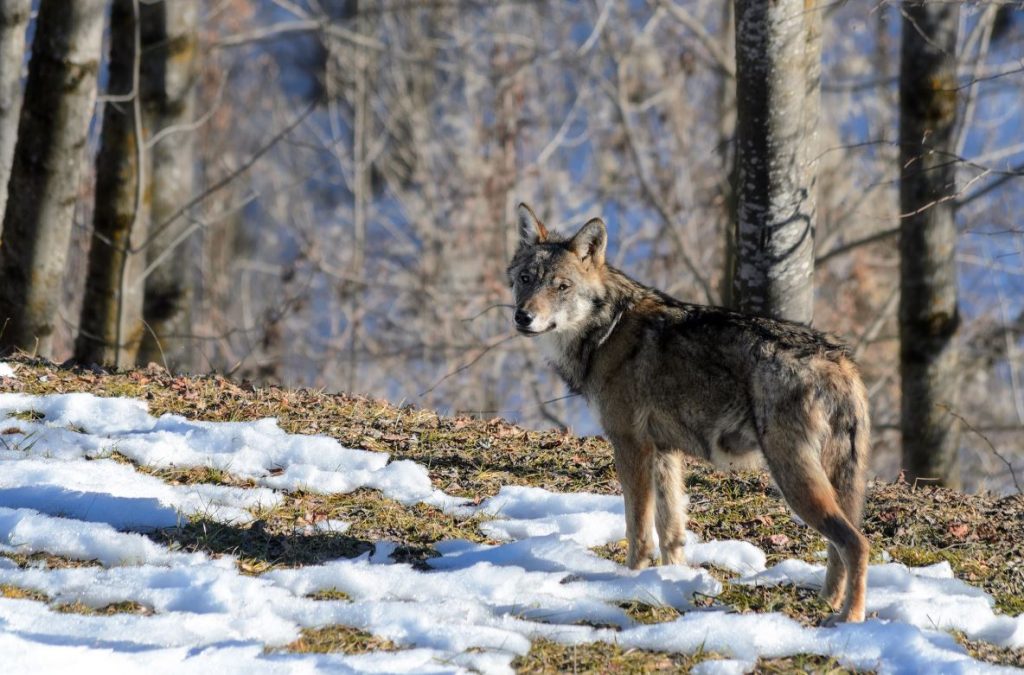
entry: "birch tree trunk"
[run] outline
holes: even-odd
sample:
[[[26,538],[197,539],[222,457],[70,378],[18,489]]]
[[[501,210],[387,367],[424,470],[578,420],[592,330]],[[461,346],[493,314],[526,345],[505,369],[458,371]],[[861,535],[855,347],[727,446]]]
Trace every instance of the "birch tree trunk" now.
[[[744,312],[810,323],[813,316],[813,243],[816,202],[816,138],[820,98],[821,11],[814,0],[736,0],[737,122],[737,148],[739,164],[737,223],[733,290],[736,306]]]
[[[2,216],[6,207],[8,183],[17,135],[18,121],[22,98],[21,93],[21,72],[24,55],[26,30],[31,8],[31,0],[4,0],[0,5],[0,233],[2,233]]]
[[[150,217],[153,227],[161,226],[192,197],[194,188],[195,132],[188,128],[195,115],[195,91],[198,74],[196,57],[199,2],[164,2],[142,6],[141,19],[144,45],[153,45],[145,50],[142,62],[143,102],[149,132],[157,141],[152,149],[151,172],[152,200]],[[143,364],[151,362],[164,363],[173,370],[189,369],[190,364],[188,335],[191,330],[191,308],[193,296],[189,273],[198,264],[187,264],[192,257],[187,239],[188,219],[181,216],[157,233],[146,251],[147,265],[151,270],[145,280],[143,313],[148,329],[144,332],[138,360]]]
[[[123,367],[133,365],[142,333],[142,291],[135,281],[139,276],[145,256],[130,253],[130,248],[140,242],[145,234],[147,200],[137,193],[140,170],[137,147],[134,89],[136,62],[136,21],[132,0],[113,0],[111,17],[108,94],[113,97],[104,107],[101,143],[96,162],[96,195],[87,279],[75,349],[75,360],[84,363],[100,363]]]
[[[957,104],[956,53],[959,11],[956,3],[904,2],[903,6],[902,45],[900,77],[900,204],[901,299],[899,313],[901,348],[902,407],[901,426],[904,469],[908,480],[927,478],[955,487],[959,485],[959,427],[955,415],[958,399],[958,358],[957,337],[959,322],[955,257],[956,230],[951,196],[955,194],[955,165],[948,154],[954,151]]]
[[[21,114],[5,212],[0,267],[0,349],[17,347],[50,357],[62,278],[69,244],[89,121],[93,114],[106,0],[42,0],[39,6],[33,48]]]

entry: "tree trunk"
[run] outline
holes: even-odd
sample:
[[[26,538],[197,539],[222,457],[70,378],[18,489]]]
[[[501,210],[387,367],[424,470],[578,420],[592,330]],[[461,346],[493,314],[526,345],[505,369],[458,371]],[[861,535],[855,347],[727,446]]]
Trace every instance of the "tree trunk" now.
[[[26,30],[31,8],[31,0],[4,0],[0,5],[0,233],[2,233],[2,219],[7,199],[7,190],[18,127],[18,118],[21,106],[21,73],[25,46]]]
[[[147,200],[136,194],[140,169],[137,150],[135,103],[132,96],[136,61],[136,22],[132,0],[113,0],[111,17],[108,94],[115,98],[105,104],[100,147],[96,162],[96,194],[93,224],[94,232],[90,248],[88,272],[75,351],[76,360],[83,363],[93,362],[121,367],[133,365],[142,333],[142,292],[137,282],[144,259],[143,254],[130,254],[129,249],[140,242],[145,233]]]
[[[734,309],[733,284],[736,266],[737,211],[738,161],[736,149],[736,79],[723,73],[720,77],[716,99],[718,107],[718,147],[722,173],[721,184],[721,196],[723,220],[723,272],[718,287],[720,305]],[[731,1],[722,4],[722,26],[721,39],[723,51],[735,61],[735,6]]]
[[[957,111],[956,52],[959,10],[955,3],[904,2],[903,11],[900,81],[900,199],[902,216],[900,226],[901,278],[900,320],[902,397],[901,428],[904,466],[908,480],[928,478],[953,487],[960,485],[958,464],[959,430],[957,421],[958,361],[957,336],[959,321],[955,256],[956,232],[952,199],[955,192],[955,164],[950,162]]]
[[[821,11],[813,0],[736,0],[736,48],[738,101],[737,118],[737,148],[739,161],[738,210],[733,288],[735,304],[744,312],[810,323],[813,315],[813,242],[816,201],[816,140],[820,95]]]
[[[18,131],[5,214],[0,273],[0,348],[23,348],[50,357],[62,279],[78,192],[81,166],[96,95],[96,83],[102,40],[106,0],[42,0],[39,6],[33,48]]]
[[[185,127],[193,121],[195,105],[198,2],[164,2],[142,6],[141,16],[143,35],[144,53],[142,62],[144,110],[149,131],[155,137],[171,127],[180,130],[163,134],[152,149],[151,179],[152,191],[151,222],[154,227],[161,226],[194,195],[194,131]],[[182,263],[192,258],[187,232],[190,222],[183,215],[155,234],[146,252],[147,264],[152,268],[145,280],[144,318],[149,329],[144,332],[139,355],[139,363],[164,363],[173,370],[187,370],[191,364],[189,343],[186,337],[191,331],[191,308],[193,296],[189,273],[199,265]]]

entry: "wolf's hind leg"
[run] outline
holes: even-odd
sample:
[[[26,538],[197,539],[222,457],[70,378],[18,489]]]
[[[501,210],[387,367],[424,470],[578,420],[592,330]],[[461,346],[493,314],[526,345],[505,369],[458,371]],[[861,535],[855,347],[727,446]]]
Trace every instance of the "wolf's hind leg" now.
[[[838,549],[830,542],[828,545],[826,574],[824,583],[819,596],[837,612],[844,601],[847,572]]]
[[[835,419],[831,433],[827,438],[821,454],[821,463],[835,492],[836,500],[853,528],[860,528],[863,513],[866,482],[867,446],[856,436],[857,432],[866,434],[868,423],[864,422],[852,433],[837,433]],[[839,550],[830,543],[825,583],[820,596],[837,611],[843,604],[845,587],[847,583],[847,570]]]
[[[653,449],[651,445],[637,442],[630,438],[612,437],[616,470],[622,489],[625,504],[626,530],[628,546],[627,565],[632,569],[641,569],[650,565],[653,548],[652,528],[654,516],[654,502],[652,498],[651,475]]]
[[[835,491],[819,460],[817,445],[811,441],[805,428],[787,429],[778,424],[771,424],[762,440],[767,461],[773,477],[793,511],[808,525],[828,539],[845,571],[845,597],[837,619],[841,621],[860,622],[864,617],[867,569],[869,550],[868,542],[851,522],[837,500]],[[837,563],[830,561],[831,575],[826,576],[826,588],[830,583],[836,586],[840,583]]]
[[[685,493],[683,481],[682,458],[678,452],[655,451],[654,462],[654,471],[656,506],[656,521],[662,564],[684,564],[685,560],[684,552],[687,498]]]

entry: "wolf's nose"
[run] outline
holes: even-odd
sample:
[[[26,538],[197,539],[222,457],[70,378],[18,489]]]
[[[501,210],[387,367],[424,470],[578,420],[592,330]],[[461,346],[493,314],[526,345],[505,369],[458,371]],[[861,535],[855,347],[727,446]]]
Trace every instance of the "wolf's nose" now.
[[[528,327],[532,322],[534,318],[533,314],[522,309],[517,309],[514,316],[515,323],[520,327]]]

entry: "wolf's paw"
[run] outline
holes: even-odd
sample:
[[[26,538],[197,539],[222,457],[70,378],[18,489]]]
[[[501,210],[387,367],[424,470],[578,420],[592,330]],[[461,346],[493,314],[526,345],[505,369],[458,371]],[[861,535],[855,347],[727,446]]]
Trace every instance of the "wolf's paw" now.
[[[835,627],[842,623],[859,623],[864,621],[864,614],[862,610],[860,613],[848,612],[841,612],[835,613],[828,617],[822,624],[823,627]]]
[[[661,553],[661,565],[685,565],[686,558],[683,549],[681,548],[672,549]]]
[[[819,598],[827,604],[834,612],[839,613],[845,599],[845,594],[842,588],[831,589],[833,590],[823,589],[819,594]]]
[[[648,556],[644,556],[634,560],[627,561],[627,566],[632,570],[642,570],[651,566],[652,562],[651,558]]]

